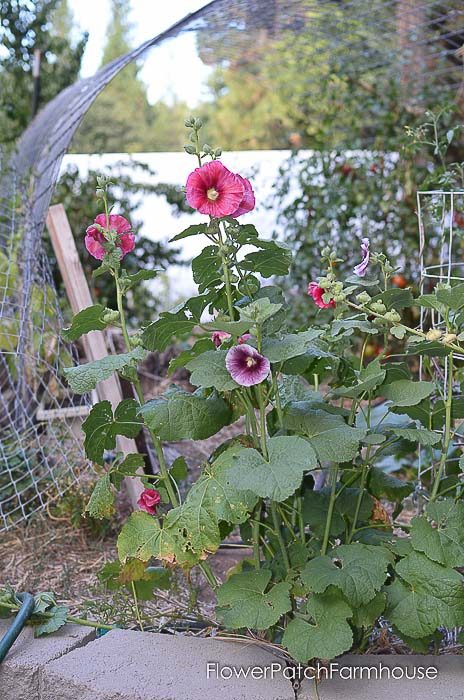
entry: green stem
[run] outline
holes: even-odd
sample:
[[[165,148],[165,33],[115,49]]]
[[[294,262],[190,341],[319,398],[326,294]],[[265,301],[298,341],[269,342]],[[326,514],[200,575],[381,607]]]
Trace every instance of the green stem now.
[[[143,632],[144,630],[143,624],[140,611],[137,594],[134,581],[131,581],[131,586],[134,603],[135,607],[136,617],[141,631]]]
[[[256,570],[260,570],[260,534],[261,524],[260,520],[262,504],[262,500],[260,498],[254,510],[253,515],[254,519],[252,523],[253,556]]]
[[[220,586],[208,562],[204,561],[199,563],[199,567],[202,572],[213,590],[215,590]]]
[[[220,252],[222,269],[224,277],[228,307],[228,311],[231,321],[234,321],[235,316],[234,312],[233,303],[232,290],[230,276],[230,272],[227,259],[223,252],[224,243],[221,230],[219,224],[219,248]]]
[[[441,457],[438,470],[434,482],[430,500],[433,501],[437,498],[440,483],[445,469],[451,437],[452,423],[453,379],[453,357],[450,353],[448,361],[448,372],[447,395],[445,405],[445,430]]]
[[[66,622],[94,628],[99,629],[112,630],[116,628],[115,625],[107,625],[99,622],[73,616],[66,616]],[[14,612],[19,610],[19,606],[2,602],[0,602],[0,607],[6,608]],[[40,613],[40,617],[50,619],[54,617],[54,613],[49,613],[45,611]]]
[[[334,462],[330,468],[331,486],[331,490],[329,503],[322,545],[321,548],[321,555],[325,555],[327,551],[329,540],[332,521],[336,498],[337,492],[336,493],[338,470],[338,465]]]
[[[276,536],[278,541],[283,560],[287,571],[291,568],[289,559],[284,540],[282,534],[281,529],[281,525],[279,519],[278,513],[277,506],[275,502],[271,502],[270,506],[272,518]]]
[[[302,498],[300,494],[296,498],[296,504],[298,519],[298,525],[300,538],[302,543],[306,544],[305,528],[303,519],[302,506]]]
[[[350,543],[356,531],[356,527],[361,507],[364,494],[364,490],[367,477],[369,469],[369,465],[364,465],[362,469],[361,475],[360,490],[358,495],[352,524],[349,535],[347,540],[347,544]]]

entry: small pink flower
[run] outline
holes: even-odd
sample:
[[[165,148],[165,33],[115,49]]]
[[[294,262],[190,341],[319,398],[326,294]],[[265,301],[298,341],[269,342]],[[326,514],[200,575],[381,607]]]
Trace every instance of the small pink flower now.
[[[363,238],[361,244],[361,250],[363,255],[362,260],[359,264],[355,266],[353,271],[356,275],[360,277],[364,277],[366,273],[367,268],[369,264],[370,256],[370,252],[369,247],[370,243],[368,238]]]
[[[99,214],[96,218],[94,223],[106,229],[107,227],[115,232],[118,236],[117,246],[121,249],[122,257],[133,250],[135,246],[135,237],[131,230],[131,224],[123,217],[119,215],[109,215],[108,220],[105,214]],[[102,244],[106,242],[105,235],[96,227],[93,224],[86,229],[85,245],[89,253],[98,260],[103,260],[106,251]]]
[[[219,348],[223,342],[231,337],[232,336],[228,333],[224,331],[214,331],[211,335],[211,339],[216,347],[217,348]]]
[[[256,349],[247,344],[233,346],[228,352],[226,356],[226,366],[233,379],[241,386],[252,386],[260,383],[270,374],[270,361],[259,353]]]
[[[186,185],[186,197],[190,206],[202,213],[217,218],[232,215],[240,207],[245,196],[245,188],[239,178],[229,170],[220,162],[220,161],[215,160],[195,169],[188,177]]]
[[[141,494],[137,502],[141,510],[143,510],[151,515],[155,515],[157,507],[161,500],[159,492],[155,490],[146,488]]]
[[[323,301],[323,296],[326,291],[315,282],[311,282],[308,286],[307,292],[312,298],[316,304],[320,308],[333,308],[337,305],[333,298],[328,302]]]
[[[238,338],[238,344],[242,345],[243,344],[247,343],[248,340],[252,337],[250,333],[246,333],[244,334]]]
[[[242,184],[244,188],[244,193],[243,198],[237,210],[230,215],[235,218],[249,212],[253,210],[255,206],[255,196],[250,182],[248,179],[244,178],[237,173],[236,176]]]

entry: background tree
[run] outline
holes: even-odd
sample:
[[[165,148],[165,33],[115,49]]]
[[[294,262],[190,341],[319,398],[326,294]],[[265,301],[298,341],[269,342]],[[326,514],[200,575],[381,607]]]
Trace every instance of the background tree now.
[[[32,68],[34,49],[40,49],[42,55],[41,66],[41,87],[39,107],[45,104],[77,79],[88,35],[83,33],[77,41],[71,40],[72,16],[66,0],[36,0],[32,3],[27,0],[0,0],[0,41],[3,51],[0,57],[0,144],[12,143],[19,137],[30,121],[33,89]]]

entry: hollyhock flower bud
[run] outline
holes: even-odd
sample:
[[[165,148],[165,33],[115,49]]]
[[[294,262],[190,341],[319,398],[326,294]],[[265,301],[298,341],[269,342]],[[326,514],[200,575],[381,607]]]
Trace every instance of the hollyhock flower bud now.
[[[228,333],[224,331],[214,331],[211,335],[211,339],[216,347],[217,348],[219,348],[223,342],[231,337],[232,336]]]
[[[233,379],[241,386],[250,386],[259,384],[270,374],[270,361],[259,353],[256,349],[246,343],[232,347],[226,355],[226,366]]]
[[[159,492],[153,489],[149,489],[147,488],[141,493],[137,503],[142,511],[143,510],[151,515],[155,515],[157,507],[161,500]]]
[[[359,264],[355,266],[353,271],[357,276],[361,277],[365,276],[368,265],[369,265],[370,255],[369,247],[370,243],[368,238],[363,238],[361,245],[362,254],[363,254],[362,260]]]
[[[309,296],[311,296],[314,301],[319,308],[333,308],[337,305],[333,298],[326,302],[324,301],[323,296],[326,293],[324,288],[319,285],[315,282],[311,282],[308,286],[307,292]]]
[[[103,260],[106,252],[103,244],[107,242],[104,234],[101,229],[109,230],[115,238],[115,244],[121,251],[121,259],[135,248],[135,237],[131,230],[131,225],[124,217],[117,215],[112,215],[100,214],[95,218],[94,225],[89,226],[86,230],[85,241],[86,248],[91,255],[98,260]]]
[[[244,334],[238,338],[238,344],[242,345],[243,344],[247,343],[248,340],[252,337],[250,333],[246,333]]]
[[[252,186],[249,180],[240,176],[239,174],[235,174],[242,184],[244,188],[244,194],[241,202],[239,206],[236,211],[231,214],[232,217],[235,218],[249,212],[253,210],[255,206],[255,196],[253,191]]]
[[[432,329],[427,332],[426,337],[427,340],[432,342],[440,339],[443,334],[439,329]]]
[[[442,341],[442,342],[446,344],[453,343],[457,340],[457,335],[453,333],[447,333],[443,336]]]

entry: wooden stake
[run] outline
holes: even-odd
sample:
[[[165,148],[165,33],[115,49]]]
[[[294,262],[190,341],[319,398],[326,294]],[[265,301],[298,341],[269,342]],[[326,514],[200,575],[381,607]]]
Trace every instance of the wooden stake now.
[[[50,207],[47,218],[47,226],[60,271],[71,307],[74,314],[94,304],[90,292],[80,260],[65,209],[61,203]],[[90,331],[83,339],[84,350],[88,361],[94,361],[108,355],[105,339],[102,331]],[[100,400],[110,400],[114,410],[122,399],[122,393],[118,377],[114,374],[108,379],[99,383],[97,387],[97,392]],[[143,487],[139,479],[128,479],[124,481],[132,505],[135,509],[138,497]],[[117,436],[118,449],[125,453],[132,453],[137,452],[136,442],[123,436]]]

